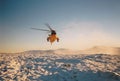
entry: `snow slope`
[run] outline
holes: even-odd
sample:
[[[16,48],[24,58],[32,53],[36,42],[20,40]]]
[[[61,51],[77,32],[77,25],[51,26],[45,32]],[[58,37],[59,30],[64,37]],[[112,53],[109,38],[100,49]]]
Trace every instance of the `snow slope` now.
[[[120,81],[120,56],[118,55],[96,54],[91,54],[93,55],[87,54],[59,54],[60,52],[57,54],[57,52],[53,50],[41,51],[43,50],[31,50],[33,51],[28,51],[20,53],[14,54],[0,54],[0,81]]]

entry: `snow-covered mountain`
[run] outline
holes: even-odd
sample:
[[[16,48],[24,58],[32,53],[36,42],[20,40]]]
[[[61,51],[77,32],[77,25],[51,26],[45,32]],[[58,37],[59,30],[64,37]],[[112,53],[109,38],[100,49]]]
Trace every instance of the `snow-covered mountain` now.
[[[97,46],[83,50],[73,50],[61,48],[62,49],[50,50],[34,50],[26,51],[23,53],[34,54],[73,54],[71,55],[76,54],[107,54],[116,55],[120,55],[120,47],[114,47],[100,46]]]
[[[91,53],[89,54],[81,54],[79,53],[86,51],[76,51],[65,49],[58,49],[56,50],[35,50],[27,51],[19,53],[11,54],[6,54],[4,53],[0,54],[0,81],[120,81],[120,56],[117,52],[116,54],[118,55],[103,54],[100,52],[99,52],[96,54]],[[100,49],[100,48],[90,48],[92,49],[87,49],[89,50],[87,51],[92,50]],[[101,49],[104,52],[104,51],[101,47]],[[101,54],[98,54],[99,53]]]

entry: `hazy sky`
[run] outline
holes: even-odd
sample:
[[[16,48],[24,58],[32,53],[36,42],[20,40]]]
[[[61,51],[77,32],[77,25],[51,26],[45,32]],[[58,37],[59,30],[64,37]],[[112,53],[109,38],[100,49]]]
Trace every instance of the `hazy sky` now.
[[[83,49],[88,48],[94,46],[120,46],[120,0],[0,0],[0,52],[17,52],[27,50],[54,49],[64,48],[73,49]],[[59,43],[56,42],[52,45],[48,42],[46,40],[48,33],[43,31],[38,31],[29,29],[32,27],[38,28],[49,29],[43,24],[48,23],[52,26],[52,28],[56,30],[58,35],[60,39]]]

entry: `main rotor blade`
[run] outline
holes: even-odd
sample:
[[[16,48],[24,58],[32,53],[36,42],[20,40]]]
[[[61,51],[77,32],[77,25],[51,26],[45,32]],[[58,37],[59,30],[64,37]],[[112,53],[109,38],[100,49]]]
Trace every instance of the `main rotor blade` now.
[[[36,30],[46,31],[50,31],[51,30],[42,29],[34,28],[30,28]]]
[[[51,30],[53,30],[48,23],[44,24]]]

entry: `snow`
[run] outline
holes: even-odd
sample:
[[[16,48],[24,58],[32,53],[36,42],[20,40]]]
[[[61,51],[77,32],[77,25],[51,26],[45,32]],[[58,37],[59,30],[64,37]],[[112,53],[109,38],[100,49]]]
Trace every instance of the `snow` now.
[[[57,54],[55,50],[54,54],[53,51],[41,51],[36,50],[38,51],[29,51],[13,54],[0,54],[0,81],[40,81],[120,81],[120,55],[116,55],[100,54],[61,54]]]

